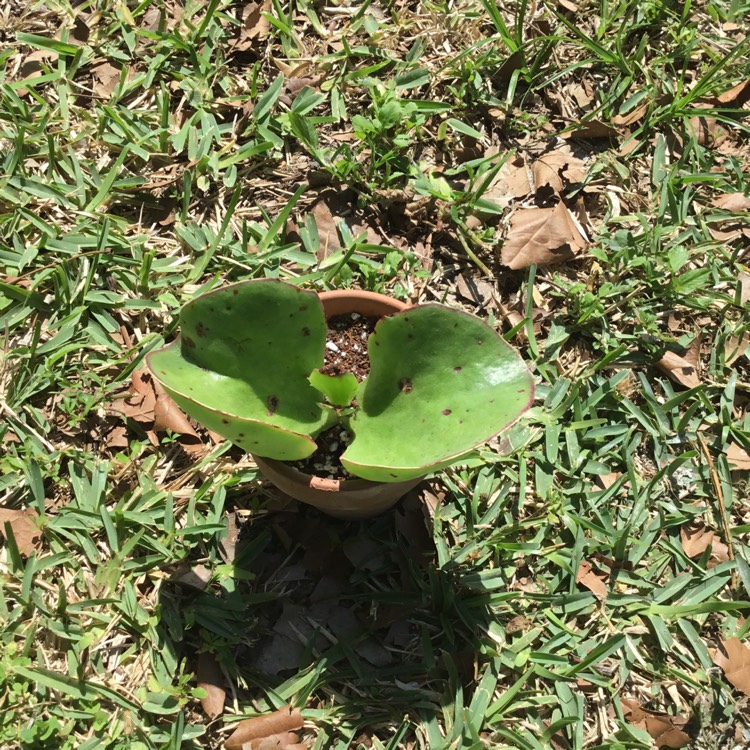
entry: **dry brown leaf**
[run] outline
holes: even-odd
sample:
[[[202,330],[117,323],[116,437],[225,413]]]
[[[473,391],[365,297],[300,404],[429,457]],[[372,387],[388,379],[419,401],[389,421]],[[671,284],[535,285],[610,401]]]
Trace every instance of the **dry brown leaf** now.
[[[720,208],[733,212],[737,212],[750,211],[750,198],[739,192],[735,192],[721,195],[711,201],[711,205]]]
[[[193,453],[203,451],[203,445],[197,433],[190,424],[185,415],[159,384],[155,382],[146,367],[134,371],[131,380],[130,391],[127,395],[112,402],[110,407],[111,411],[142,424],[152,445],[159,445],[157,433],[168,429],[180,435],[180,445],[188,452]]]
[[[750,469],[750,455],[742,447],[735,443],[731,443],[726,452],[727,459],[730,465],[736,469],[745,470]]]
[[[672,352],[666,352],[662,358],[655,365],[672,380],[688,388],[693,388],[699,386],[701,382],[697,374],[695,367],[682,357]]]
[[[726,640],[721,640],[718,648],[710,651],[713,662],[723,670],[727,681],[746,695],[750,696],[750,648],[737,638],[731,638]]]
[[[456,280],[456,292],[459,297],[476,304],[483,308],[494,303],[494,288],[492,284],[478,277],[467,277],[460,273]]]
[[[729,551],[727,545],[722,542],[715,532],[706,528],[700,521],[681,527],[680,533],[682,545],[686,555],[693,559],[701,556],[710,545],[711,553],[708,568],[729,560]]]
[[[595,476],[594,480],[602,489],[606,490],[610,488],[623,474],[619,472],[611,472],[609,473]]]
[[[718,103],[725,105],[732,105],[740,108],[750,100],[750,79],[749,79],[738,84],[731,89],[722,93],[716,97]]]
[[[123,414],[127,418],[132,419],[140,423],[152,423],[154,419],[154,409],[156,402],[156,394],[151,376],[145,367],[133,372],[131,379],[130,393],[123,398],[118,399],[112,403],[112,411]]]
[[[548,184],[557,194],[561,193],[567,184],[577,183],[583,180],[586,174],[584,162],[571,154],[561,150],[557,150],[542,155],[532,164],[531,169],[536,190]]]
[[[0,536],[6,539],[6,524],[9,524],[14,539],[21,555],[28,557],[33,552],[40,548],[42,535],[38,525],[38,514],[32,509],[20,510],[4,508],[0,508]]]
[[[157,31],[159,28],[161,20],[162,10],[156,5],[152,4],[140,18],[139,23],[140,27],[152,31]]]
[[[234,48],[239,51],[245,51],[257,45],[256,42],[264,40],[268,37],[270,30],[270,22],[262,14],[271,12],[271,0],[263,0],[260,2],[251,2],[247,4],[243,10],[243,23],[240,33],[239,39]]]
[[[682,527],[680,532],[683,549],[686,555],[691,558],[699,557],[712,543],[714,536],[714,532],[706,528],[701,523],[687,525]]]
[[[738,275],[738,279],[741,285],[740,300],[742,304],[747,304],[750,300],[750,273],[744,270],[741,270]]]
[[[576,576],[576,583],[579,583],[589,589],[597,599],[604,601],[608,595],[608,590],[603,578],[595,573],[591,563],[585,560],[580,563]]]
[[[328,202],[325,198],[320,198],[312,207],[312,213],[316,223],[320,245],[318,252],[318,259],[321,260],[340,249],[342,247],[337,228],[338,223]]]
[[[738,360],[746,355],[750,344],[750,333],[746,332],[738,336],[732,336],[728,337],[724,345],[725,365],[730,367]]]
[[[588,120],[576,125],[570,130],[562,134],[562,137],[566,139],[586,139],[613,138],[619,136],[619,131],[611,125],[598,120]]]
[[[303,720],[298,709],[287,706],[270,714],[246,719],[238,723],[232,734],[228,737],[224,744],[225,750],[241,750],[246,743],[303,728]]]
[[[586,243],[581,233],[565,205],[561,201],[553,208],[535,208],[518,210],[511,217],[508,236],[501,250],[501,260],[505,265],[514,270],[526,268],[533,264],[548,265],[559,263],[571,259],[575,254],[575,250],[584,248]]]
[[[619,126],[629,126],[639,121],[647,114],[650,104],[649,102],[648,102],[637,107],[625,115],[617,115],[612,118],[612,124]]]
[[[683,748],[692,740],[682,729],[688,722],[687,718],[648,711],[642,708],[638,702],[621,698],[624,718],[631,724],[648,732],[653,739],[656,747]]]
[[[57,53],[47,50],[34,50],[25,56],[17,72],[17,80],[32,81],[39,76],[44,74],[44,64],[51,66],[58,57]],[[28,92],[27,87],[20,87],[16,89],[19,96],[25,96]]]
[[[105,61],[91,67],[91,71],[94,81],[93,88],[95,95],[106,99],[110,98],[120,79],[121,70]]]
[[[511,634],[527,630],[532,626],[532,621],[524,615],[517,615],[509,621],[505,627],[506,634]]]
[[[192,436],[198,439],[198,434],[190,424],[186,416],[164,389],[158,382],[153,381],[154,390],[156,395],[156,402],[154,406],[154,430],[158,432],[169,430],[179,434]]]
[[[531,193],[533,189],[525,159],[521,156],[517,156],[505,162],[482,195],[482,198],[490,201],[502,208],[506,208],[515,200],[523,199]],[[481,210],[477,210],[477,215],[481,218],[486,216]]]
[[[117,449],[129,447],[129,440],[127,430],[123,425],[115,425],[107,434],[105,438],[105,443],[108,448]]]
[[[207,691],[207,696],[201,699],[201,704],[205,712],[210,719],[215,719],[223,713],[225,704],[226,692],[223,686],[224,678],[221,668],[214,654],[204,652],[199,655],[196,673],[196,678],[199,686]]]
[[[500,66],[494,76],[498,81],[510,81],[514,72],[522,68],[524,65],[525,60],[524,53],[520,51],[516,51],[509,56]]]
[[[719,134],[718,121],[713,117],[701,115],[697,115],[690,118],[688,122],[688,126],[694,133],[698,144],[704,146],[710,146],[714,144]]]
[[[90,34],[90,29],[88,23],[90,19],[89,14],[78,12],[74,18],[72,27],[68,29],[68,42],[77,46],[82,46],[89,42]]]
[[[744,237],[750,239],[750,227],[737,223],[728,223],[722,225],[721,229],[714,228],[709,226],[709,232],[714,240],[721,242],[728,243]]]
[[[186,565],[179,568],[171,580],[187,587],[201,591],[207,588],[213,577],[211,570],[202,564],[191,566]]]

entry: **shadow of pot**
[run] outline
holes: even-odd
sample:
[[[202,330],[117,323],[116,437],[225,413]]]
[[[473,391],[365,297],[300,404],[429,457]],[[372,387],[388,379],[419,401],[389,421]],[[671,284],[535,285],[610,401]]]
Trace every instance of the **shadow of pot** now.
[[[389,509],[407,492],[421,482],[422,478],[396,483],[382,483],[359,479],[332,480],[306,474],[281,461],[252,455],[256,464],[265,477],[280,490],[293,498],[313,506],[333,517],[353,520],[373,517]],[[383,317],[405,309],[410,305],[384,295],[360,290],[336,290],[319,294],[327,318],[355,312],[368,317]]]

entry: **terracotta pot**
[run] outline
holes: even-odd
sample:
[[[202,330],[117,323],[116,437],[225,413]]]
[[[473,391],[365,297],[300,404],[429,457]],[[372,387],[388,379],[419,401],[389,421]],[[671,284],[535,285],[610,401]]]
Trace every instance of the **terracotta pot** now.
[[[289,496],[313,506],[331,516],[344,519],[363,519],[378,515],[394,505],[402,496],[422,480],[418,479],[396,483],[381,483],[360,479],[330,480],[306,474],[281,461],[253,456],[257,465],[266,478]],[[387,296],[359,290],[337,290],[319,294],[327,318],[355,312],[372,317],[382,317],[406,309],[409,305]]]

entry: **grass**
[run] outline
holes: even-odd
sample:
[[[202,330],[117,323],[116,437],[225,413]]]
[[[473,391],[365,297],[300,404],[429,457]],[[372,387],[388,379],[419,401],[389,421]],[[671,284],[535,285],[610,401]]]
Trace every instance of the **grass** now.
[[[550,3],[438,2],[319,6],[303,0],[262,5],[144,0],[126,3],[10,2],[0,6],[0,505],[37,514],[43,542],[28,556],[6,524],[1,566],[0,746],[4,748],[218,748],[235,718],[292,704],[301,708],[313,748],[650,748],[656,740],[628,711],[629,700],[683,728],[695,748],[743,747],[750,731],[747,698],[711,660],[720,639],[746,637],[750,590],[747,475],[730,467],[728,451],[750,448],[750,368],[737,351],[750,326],[746,288],[748,213],[715,205],[721,195],[748,192],[748,93],[726,94],[750,78],[745,0]],[[239,452],[202,434],[197,446],[168,431],[150,441],[148,420],[113,411],[147,353],[175,335],[175,312],[195,293],[223,282],[263,276],[284,278],[314,289],[358,286],[417,301],[438,299],[490,317],[532,364],[539,384],[537,403],[525,420],[471,465],[443,472],[396,510],[366,523],[342,523],[282,502]],[[510,270],[499,261],[514,211],[564,199],[591,241],[568,262]],[[515,199],[496,186],[510,159],[563,149],[585,164],[585,177]],[[209,722],[194,675],[199,651],[216,655],[228,683],[225,716]],[[699,381],[669,379],[661,362],[668,351],[692,360]],[[690,556],[683,535],[691,526],[714,532],[713,544]],[[339,222],[337,232],[319,206],[322,194]],[[201,582],[184,582],[191,566]]]

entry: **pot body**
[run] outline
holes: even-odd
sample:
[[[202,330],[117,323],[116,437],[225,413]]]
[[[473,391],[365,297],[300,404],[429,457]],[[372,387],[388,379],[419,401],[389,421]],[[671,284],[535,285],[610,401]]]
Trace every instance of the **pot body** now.
[[[333,480],[312,476],[299,471],[287,463],[257,456],[253,456],[258,467],[267,479],[286,494],[298,500],[309,504],[334,517],[345,519],[363,519],[378,515],[394,505],[402,496],[420,482],[421,478],[405,482],[391,483],[382,483],[359,479]],[[360,290],[336,290],[319,294],[327,318],[354,312],[370,317],[383,317],[408,308],[407,304],[387,296]]]

